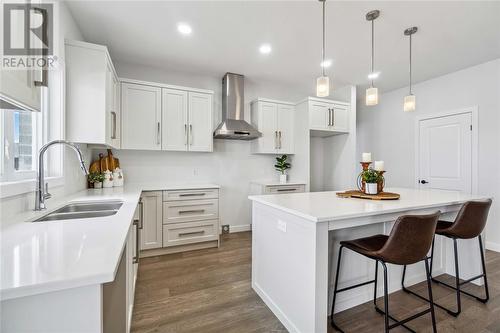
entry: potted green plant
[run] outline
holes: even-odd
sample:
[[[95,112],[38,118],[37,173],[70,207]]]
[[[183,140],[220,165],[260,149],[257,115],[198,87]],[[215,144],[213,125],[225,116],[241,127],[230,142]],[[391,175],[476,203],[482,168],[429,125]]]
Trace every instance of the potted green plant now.
[[[378,184],[380,177],[380,173],[375,170],[371,168],[368,169],[363,171],[362,174],[362,179],[365,183],[366,184],[365,189],[365,193],[375,195],[373,194],[378,194]]]
[[[275,169],[280,172],[280,183],[282,184],[286,184],[287,180],[287,176],[286,171],[287,170],[291,168],[291,164],[287,161],[288,157],[287,155],[284,155],[276,157],[276,160]]]
[[[93,183],[93,188],[97,189],[102,188],[102,183],[104,179],[104,175],[102,173],[98,172],[93,172],[88,175],[88,180],[92,185]]]

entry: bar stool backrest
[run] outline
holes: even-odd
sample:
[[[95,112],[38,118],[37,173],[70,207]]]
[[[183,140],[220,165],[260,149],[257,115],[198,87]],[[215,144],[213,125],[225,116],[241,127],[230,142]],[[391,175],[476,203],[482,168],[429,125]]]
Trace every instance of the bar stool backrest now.
[[[469,201],[463,204],[454,222],[446,232],[450,234],[463,239],[467,239],[474,238],[480,235],[484,229],[486,224],[489,211],[492,203],[491,198],[486,200],[476,201]]]
[[[377,253],[384,261],[395,264],[402,265],[412,264],[423,260],[427,255],[430,249],[440,214],[440,210],[432,214],[422,215],[405,215],[401,216],[397,219],[385,244]]]

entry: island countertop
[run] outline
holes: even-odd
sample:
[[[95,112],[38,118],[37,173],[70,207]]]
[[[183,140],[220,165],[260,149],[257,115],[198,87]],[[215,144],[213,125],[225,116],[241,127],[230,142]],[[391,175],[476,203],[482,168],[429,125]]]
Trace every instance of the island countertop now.
[[[268,195],[249,196],[250,200],[278,209],[314,222],[322,222],[339,220],[351,218],[371,216],[386,213],[393,213],[419,209],[428,209],[440,207],[444,205],[454,205],[461,204],[467,201],[485,199],[489,197],[478,195],[464,194],[452,191],[436,190],[429,190],[405,188],[387,188],[386,191],[398,193],[402,196],[397,200],[370,200],[354,198],[343,198],[336,195],[337,191],[299,193]]]

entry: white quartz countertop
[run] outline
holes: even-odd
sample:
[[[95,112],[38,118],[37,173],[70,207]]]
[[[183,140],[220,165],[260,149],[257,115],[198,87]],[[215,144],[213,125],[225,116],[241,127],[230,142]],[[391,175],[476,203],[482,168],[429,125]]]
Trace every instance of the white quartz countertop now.
[[[109,189],[82,191],[59,200],[47,200],[48,210],[41,212],[32,211],[9,217],[2,216],[1,230],[0,299],[3,300],[77,287],[94,284],[100,284],[113,281],[130,226],[142,191],[197,189],[206,188],[220,188],[216,184],[185,184],[137,183]],[[70,202],[89,201],[100,201],[103,200],[122,200],[123,204],[116,214],[111,216],[86,219],[76,219],[63,221],[29,222],[65,205]]]
[[[422,209],[460,204],[466,201],[483,199],[487,196],[463,194],[451,191],[433,190],[422,190],[406,188],[389,188],[385,191],[399,193],[401,196],[399,200],[370,200],[354,198],[341,198],[336,195],[337,191],[297,193],[269,195],[248,196],[250,200],[278,209],[314,222],[320,222],[340,220],[348,218],[352,218],[404,211],[408,211],[414,209]]]

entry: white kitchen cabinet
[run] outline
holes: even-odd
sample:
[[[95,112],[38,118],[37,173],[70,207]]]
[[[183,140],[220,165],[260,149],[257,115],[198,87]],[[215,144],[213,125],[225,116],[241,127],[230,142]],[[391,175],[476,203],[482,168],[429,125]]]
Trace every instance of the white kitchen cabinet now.
[[[252,141],[252,151],[255,153],[270,154],[294,154],[294,115],[295,109],[292,103],[283,102],[264,99],[257,99],[251,103],[252,119],[252,123],[263,135],[259,138]]]
[[[188,147],[188,92],[182,90],[170,89],[162,89],[162,134],[162,150],[181,151],[186,151]]]
[[[310,97],[297,105],[301,109],[306,109],[308,113],[309,123],[309,127],[312,136],[328,136],[349,133],[349,113],[350,107],[349,103]]]
[[[193,92],[189,92],[188,118],[189,124],[188,128],[189,136],[189,140],[188,151],[205,152],[211,152],[213,149],[213,137],[212,133],[213,129],[213,95],[204,93]]]
[[[209,152],[213,150],[212,145],[213,139],[212,135],[213,115],[213,98],[211,93],[202,93],[183,90],[162,88],[162,93],[162,150],[173,151],[186,151]]]
[[[140,235],[139,234],[140,241],[140,250],[146,250],[160,248],[162,247],[162,191],[147,191],[142,193],[141,198],[141,209],[140,216],[141,214]]]
[[[138,264],[139,260],[138,256],[140,243],[139,242],[139,228],[142,224],[139,205],[135,212],[133,222],[129,230],[126,247],[126,254],[127,258],[126,263],[126,309],[127,327],[126,331],[130,332],[134,301],[136,281],[137,279]]]
[[[120,149],[120,107],[117,95],[118,83],[117,75],[106,46],[76,41],[65,41],[66,62],[66,133],[67,139],[74,142],[102,145]]]
[[[161,150],[161,132],[162,110],[161,105],[162,103],[161,88],[147,85],[121,82],[121,118],[122,129],[121,133],[122,139],[122,149],[159,150]]]
[[[305,191],[306,186],[305,182],[289,182],[285,184],[282,184],[278,182],[268,181],[252,181],[251,184],[250,195],[275,194],[300,193],[306,192]]]

